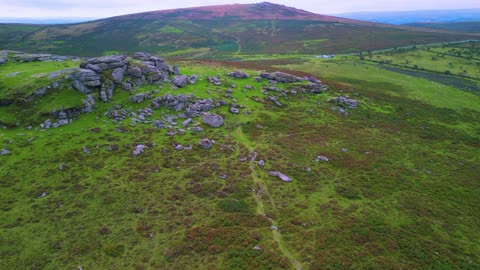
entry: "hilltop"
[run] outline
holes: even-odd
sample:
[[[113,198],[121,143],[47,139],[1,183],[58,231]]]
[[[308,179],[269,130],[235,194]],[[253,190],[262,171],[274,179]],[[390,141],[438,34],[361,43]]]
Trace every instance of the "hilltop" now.
[[[188,8],[165,10],[146,12],[114,17],[114,19],[122,19],[126,20],[133,19],[158,19],[181,20],[308,20],[329,22],[368,23],[365,22],[325,15],[321,15],[287,6],[266,2],[255,4],[240,4],[220,5]]]
[[[121,16],[77,24],[48,26],[37,25],[0,24],[0,48],[34,52],[89,56],[142,51],[170,56],[194,58],[230,58],[241,59],[243,55],[274,54],[305,55],[351,53],[410,45],[474,39],[476,36],[451,32],[386,25],[352,20],[317,14],[281,5],[267,3],[212,6],[148,12]]]

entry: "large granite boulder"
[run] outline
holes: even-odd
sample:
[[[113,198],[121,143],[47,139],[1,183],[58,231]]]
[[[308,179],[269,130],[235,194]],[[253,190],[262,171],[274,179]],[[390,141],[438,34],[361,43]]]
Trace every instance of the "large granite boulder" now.
[[[304,81],[304,79],[300,77],[286,73],[282,72],[276,72],[272,73],[264,73],[260,74],[260,77],[266,79],[276,81],[282,83],[292,83],[297,82]]]
[[[93,71],[89,69],[80,69],[72,73],[72,86],[80,92],[84,94],[88,94],[96,92],[97,88],[102,85],[102,78],[100,75]]]
[[[173,84],[178,87],[182,88],[186,86],[188,79],[188,77],[184,75],[179,75],[181,76],[175,76],[173,80]]]
[[[227,75],[233,78],[241,79],[248,78],[248,75],[245,73],[241,71],[234,71],[227,74]]]
[[[224,123],[223,117],[219,115],[207,113],[205,113],[202,118],[203,123],[204,123],[210,126],[211,127],[217,128],[222,126]]]
[[[125,55],[113,55],[111,56],[106,56],[95,58],[88,59],[88,60],[80,65],[81,68],[84,68],[92,70],[98,73],[101,73],[106,70],[110,70],[122,67],[126,65],[127,64]]]

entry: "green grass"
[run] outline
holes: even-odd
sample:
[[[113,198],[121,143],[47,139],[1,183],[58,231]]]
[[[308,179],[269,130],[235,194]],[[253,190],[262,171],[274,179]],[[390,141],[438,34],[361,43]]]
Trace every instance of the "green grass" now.
[[[64,69],[78,67],[79,62],[71,61],[67,61],[63,62],[35,62],[18,64],[14,63],[8,63],[0,67],[0,98],[4,98],[14,94],[27,95],[38,88],[46,85],[50,82],[56,81],[53,79],[49,79],[48,76],[50,73]]]
[[[386,70],[375,64],[366,63],[355,60],[332,60],[328,61],[318,60],[310,60],[312,61],[299,65],[286,65],[291,69],[297,69],[307,71],[315,75],[334,81],[343,83],[350,86],[355,90],[366,89],[373,91],[385,93],[399,97],[403,96],[442,108],[457,109],[467,109],[480,111],[480,97],[474,94],[460,91],[452,87],[442,84],[433,82],[426,79],[412,77]]]
[[[205,133],[186,132],[183,136],[168,137],[165,131],[146,124],[130,125],[130,119],[116,125],[103,114],[115,105],[132,110],[147,107],[149,102],[135,104],[128,101],[129,93],[118,89],[110,104],[99,103],[95,112],[83,115],[70,125],[45,131],[14,128],[0,130],[0,149],[7,147],[13,154],[0,157],[0,269],[73,269],[80,265],[85,269],[291,269],[297,266],[307,269],[474,269],[480,268],[479,219],[479,185],[477,176],[480,104],[478,96],[444,85],[386,70],[376,64],[349,58],[343,61],[314,60],[281,66],[310,73],[330,83],[330,91],[320,95],[302,94],[278,96],[284,107],[276,107],[270,102],[258,103],[251,98],[265,98],[260,91],[263,84],[252,79],[261,71],[249,69],[250,79],[231,79],[224,74],[237,68],[228,65],[186,61],[178,62],[182,74],[197,74],[201,80],[196,84],[174,90],[170,85],[146,86],[136,89],[136,93],[160,89],[157,95],[191,93],[201,98],[232,100],[225,97],[225,90],[231,88],[237,104],[246,106],[239,115],[232,115],[225,106],[213,111],[225,117],[225,125],[218,129],[205,127]],[[66,89],[38,100],[38,111],[44,111],[61,103],[73,105],[80,96]],[[340,94],[356,98],[361,105],[346,116],[335,111],[327,100]],[[267,174],[270,170],[281,171],[294,180],[287,184]],[[139,157],[133,158],[131,153],[134,143],[146,144],[150,147]],[[216,141],[212,150],[203,150],[196,144],[206,136]],[[240,158],[251,158],[254,151],[266,163],[264,168],[249,161],[241,162]],[[224,85],[215,87],[205,81],[207,76],[219,76]],[[15,117],[15,111],[0,106],[0,117]],[[151,119],[160,119],[163,113],[174,114],[163,108],[155,112]],[[177,143],[194,146],[192,150],[175,151]],[[319,154],[329,157],[329,162],[314,161]],[[111,143],[120,146],[116,152],[106,150]],[[13,64],[5,68],[16,70],[25,64]],[[83,145],[91,151],[90,156],[82,152]],[[30,73],[16,75],[29,79]],[[247,84],[255,88],[246,91]],[[48,63],[45,69],[55,68]],[[273,224],[279,231],[271,230]]]

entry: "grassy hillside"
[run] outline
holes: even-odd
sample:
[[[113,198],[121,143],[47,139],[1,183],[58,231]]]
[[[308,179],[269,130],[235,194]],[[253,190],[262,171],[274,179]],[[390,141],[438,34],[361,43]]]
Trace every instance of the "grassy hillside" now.
[[[10,154],[0,156],[0,269],[93,269],[335,269],[478,269],[480,265],[480,220],[478,216],[480,201],[478,175],[480,127],[480,98],[478,94],[461,90],[456,87],[386,69],[383,64],[351,56],[332,60],[306,59],[257,60],[243,63],[177,61],[182,74],[200,76],[197,84],[176,89],[169,84],[138,87],[131,93],[116,88],[112,103],[98,103],[94,113],[84,114],[70,125],[42,131],[37,125],[31,130],[20,127],[0,129],[0,149],[8,149]],[[231,114],[225,106],[213,110],[224,117],[225,125],[219,128],[211,128],[194,119],[204,131],[196,134],[187,128],[184,135],[167,136],[169,130],[154,128],[150,122],[140,123],[128,118],[116,124],[105,115],[109,110],[125,109],[133,112],[149,106],[150,102],[134,103],[128,100],[131,95],[156,90],[153,96],[192,94],[200,98],[222,99],[240,106],[241,114]],[[260,69],[287,70],[299,75],[317,76],[330,86],[330,90],[321,94],[301,93],[302,85],[278,84],[279,92],[261,90],[271,84],[254,80]],[[59,64],[47,63],[10,63],[0,67],[0,76],[21,72],[7,80],[30,81],[33,75],[73,66],[70,62]],[[35,100],[34,104],[48,103],[54,96],[56,105],[70,103],[69,98],[81,94],[68,87]],[[27,115],[18,112],[31,109],[29,105],[16,104],[16,110],[1,108],[4,121],[18,121]],[[341,107],[327,100],[340,95],[356,99],[361,105],[355,109]],[[252,77],[246,79],[232,79],[224,74],[240,67]],[[151,120],[179,114],[164,108],[153,112]],[[197,143],[205,137],[216,141],[210,150],[201,149]],[[142,155],[133,158],[132,150],[137,143],[149,146]],[[269,171],[279,171],[293,179],[290,183],[268,175]],[[223,85],[216,86],[207,82],[207,76],[218,76]],[[266,98],[274,94],[283,105],[279,107]],[[184,146],[193,145],[191,150],[175,150],[179,144]],[[170,26],[161,31],[172,33],[179,32]],[[1,87],[0,94],[4,95],[13,90]],[[392,61],[405,55],[392,54]],[[328,162],[319,160],[318,156],[328,157]]]
[[[4,24],[0,26],[0,48],[34,52],[44,52],[68,55],[91,56],[113,53],[131,53],[137,51],[145,51],[164,55],[171,54],[194,58],[226,58],[241,54],[251,55],[260,53],[269,54],[310,54],[353,53],[368,50],[373,50],[412,45],[473,39],[478,36],[434,30],[423,30],[406,27],[384,25],[321,15],[269,3],[265,4],[216,6],[151,12],[127,15],[78,24],[48,26]]]

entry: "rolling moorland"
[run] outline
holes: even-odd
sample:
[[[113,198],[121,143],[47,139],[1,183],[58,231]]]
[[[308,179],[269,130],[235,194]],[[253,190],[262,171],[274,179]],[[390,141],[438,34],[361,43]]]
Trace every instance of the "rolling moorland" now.
[[[250,49],[217,51],[190,47],[178,53],[169,49],[163,54],[132,53],[136,43],[118,55],[105,44],[90,53],[87,46],[77,55],[71,47],[71,55],[96,57],[85,58],[0,51],[0,136],[0,269],[423,269],[480,269],[480,206],[478,167],[480,160],[480,43],[475,41],[450,43],[451,39],[462,40],[464,34],[433,33],[440,44],[422,45],[425,36],[409,36],[414,42],[397,39],[388,46],[371,44],[360,50],[349,41],[339,39],[338,55],[332,58],[314,57],[325,52],[320,47],[304,54],[276,45],[272,52]],[[388,40],[405,30],[370,25]],[[27,52],[44,53],[44,49],[35,49],[32,42]],[[166,47],[156,44],[150,51],[163,51]],[[26,33],[38,26],[21,26]],[[210,21],[203,26],[209,29],[216,23]],[[51,50],[62,53],[61,45]]]
[[[32,53],[50,53],[91,57],[107,54],[130,54],[137,51],[143,51],[164,56],[177,56],[213,59],[235,58],[239,54],[253,55],[260,54],[309,54],[358,53],[362,51],[383,49],[411,45],[463,40],[478,39],[478,33],[466,34],[429,29],[421,29],[402,26],[385,25],[316,14],[284,6],[268,3],[247,5],[229,5],[149,12],[115,17],[85,23],[66,25],[42,25],[0,24],[0,47]]]

